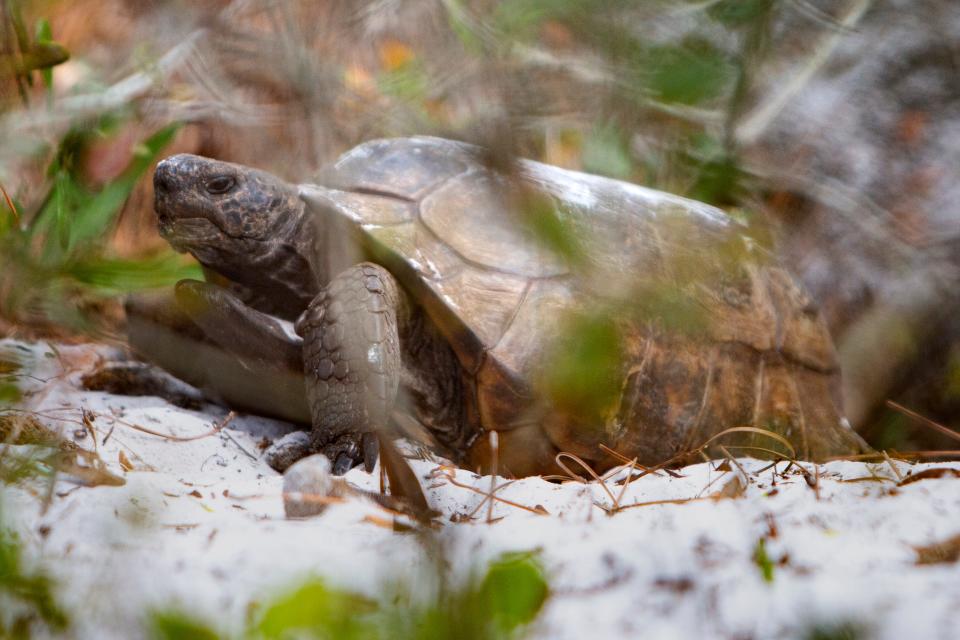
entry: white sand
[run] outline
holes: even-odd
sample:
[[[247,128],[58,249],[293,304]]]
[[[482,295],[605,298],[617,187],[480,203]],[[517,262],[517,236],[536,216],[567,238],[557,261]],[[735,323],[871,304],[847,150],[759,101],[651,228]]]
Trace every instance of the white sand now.
[[[599,484],[552,484],[536,478],[517,481],[496,494],[529,507],[542,506],[551,515],[539,515],[498,502],[493,510],[494,524],[487,524],[485,505],[474,522],[450,523],[451,515],[471,513],[484,496],[439,480],[424,480],[431,505],[444,514],[437,534],[461,576],[505,551],[538,550],[553,592],[531,633],[534,638],[800,638],[812,625],[851,622],[868,626],[876,638],[960,638],[960,564],[917,565],[915,548],[960,534],[960,479],[926,479],[897,487],[897,477],[936,467],[960,468],[960,464],[868,464],[848,462],[804,466],[820,480],[816,492],[795,469],[781,476],[761,461],[742,459],[749,485],[740,497],[628,508],[610,517],[600,506],[612,501]],[[154,397],[124,397],[79,390],[79,377],[107,348],[59,346],[57,356],[45,345],[0,341],[2,350],[24,348],[35,378],[23,380],[30,394],[21,405],[44,415],[78,421],[81,407],[96,413],[97,450],[113,472],[126,478],[124,487],[79,487],[68,479],[57,481],[55,498],[46,513],[28,488],[7,489],[4,498],[6,522],[20,532],[29,554],[51,570],[60,582],[59,596],[75,618],[75,635],[84,638],[142,637],[144,612],[174,605],[212,621],[225,631],[241,630],[250,603],[267,599],[309,575],[321,575],[332,584],[376,596],[388,582],[413,578],[429,565],[417,536],[396,533],[366,518],[390,518],[385,511],[360,499],[333,506],[314,520],[284,520],[280,477],[257,458],[259,438],[284,432],[283,424],[241,416],[220,434],[180,443],[138,431],[110,417],[181,437],[204,433],[227,412],[211,405],[208,412],[184,411]],[[717,471],[718,462],[682,468],[680,477],[653,475],[632,482],[618,502],[623,505],[660,500],[705,498],[725,487],[740,471]],[[765,581],[752,557],[759,538],[776,565],[771,583]],[[376,488],[378,478],[355,468],[346,478],[358,487]],[[491,479],[457,470],[456,481],[487,490]],[[431,474],[437,463],[417,460],[412,465],[423,478]],[[72,437],[78,424],[43,418]],[[126,473],[117,461],[121,450],[136,468]],[[92,449],[90,435],[76,441]],[[621,486],[608,483],[616,497]]]

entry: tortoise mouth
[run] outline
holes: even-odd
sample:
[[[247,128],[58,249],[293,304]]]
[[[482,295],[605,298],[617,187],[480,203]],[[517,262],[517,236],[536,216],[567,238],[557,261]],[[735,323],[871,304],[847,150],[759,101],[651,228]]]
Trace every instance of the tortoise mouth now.
[[[223,244],[226,237],[220,229],[206,218],[200,217],[180,217],[158,216],[158,227],[160,236],[178,253],[192,252],[197,249]]]

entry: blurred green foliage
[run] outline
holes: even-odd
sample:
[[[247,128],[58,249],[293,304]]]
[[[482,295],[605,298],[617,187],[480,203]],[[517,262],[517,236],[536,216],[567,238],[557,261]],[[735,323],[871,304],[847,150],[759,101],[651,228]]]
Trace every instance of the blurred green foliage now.
[[[16,382],[18,374],[23,365],[20,355],[12,351],[0,352],[0,411],[6,405],[20,400],[20,392]]]
[[[719,50],[706,41],[695,39],[678,45],[652,47],[638,62],[638,79],[647,86],[655,98],[669,103],[674,102],[692,105],[719,97],[729,85],[732,74],[731,66]]]
[[[585,113],[562,114],[550,124],[576,128],[586,135],[578,157],[585,170],[623,179],[630,179],[723,206],[740,204],[748,193],[740,188],[744,174],[734,132],[749,103],[755,74],[762,69],[774,22],[784,3],[773,0],[724,0],[712,2],[683,2],[660,0],[638,3],[625,0],[509,0],[487,5],[447,0],[449,23],[469,56],[507,60],[532,48],[556,61],[557,65],[580,64],[595,76],[590,87],[569,83],[574,103],[592,91],[598,99]],[[638,27],[660,21],[672,37],[656,37],[657,30]],[[629,143],[640,135],[656,145],[639,149]],[[531,91],[554,88],[535,79]],[[538,97],[565,105],[564,95]],[[557,48],[550,44],[550,34],[564,43]],[[717,147],[705,153],[704,141],[710,141]],[[651,171],[639,171],[653,161],[657,166]]]
[[[518,637],[536,617],[549,595],[549,588],[541,566],[533,555],[525,553],[510,553],[502,556],[490,564],[482,578],[471,578],[462,585],[439,590],[433,599],[424,599],[420,582],[403,582],[386,590],[383,598],[377,601],[329,585],[319,579],[310,580],[269,603],[243,633],[243,637],[254,639],[279,640],[302,638],[329,640],[445,640],[452,638],[467,640],[505,640]],[[210,625],[176,610],[154,612],[149,621],[150,635],[157,640],[205,640],[227,637]]]
[[[148,621],[148,635],[155,640],[217,640],[222,636],[205,623],[178,610],[165,610],[155,612],[150,615]]]
[[[35,419],[10,409],[21,397],[21,392],[17,383],[21,376],[29,375],[32,368],[30,352],[18,349],[16,345],[0,345],[0,486],[19,483],[36,478],[49,479],[57,461],[57,445],[44,429],[38,427]],[[27,447],[9,447],[10,444],[31,445]]]
[[[747,25],[761,18],[774,7],[777,0],[719,0],[721,1],[704,3],[707,7],[707,12],[710,17],[727,26],[736,27]]]
[[[583,312],[570,314],[561,330],[561,336],[548,356],[544,371],[545,395],[556,406],[562,410],[585,418],[588,425],[593,418],[597,429],[602,427],[599,417],[605,415],[619,395],[622,379],[623,337],[612,313],[597,310],[591,313]]]
[[[89,310],[101,311],[98,305],[112,296],[135,290],[167,285],[183,277],[196,277],[200,270],[169,252],[133,260],[115,256],[109,240],[117,217],[130,194],[175,135],[179,125],[166,125],[132,148],[132,158],[123,173],[106,183],[91,187],[84,175],[85,156],[91,147],[108,139],[133,118],[134,109],[123,109],[77,119],[58,139],[46,171],[46,192],[39,202],[18,202],[0,183],[0,320],[16,323],[64,325],[71,330],[91,328]],[[49,109],[53,100],[53,76],[56,66],[70,57],[67,51],[54,41],[50,20],[38,18],[31,38],[23,14],[23,4],[18,0],[4,0],[0,8],[0,32],[8,36],[0,53],[0,88],[11,80],[18,89],[24,107],[33,108],[28,103],[38,75]],[[15,399],[15,384],[0,381],[0,397]],[[0,113],[15,106],[6,100],[0,104]]]
[[[0,33],[5,37],[0,47],[0,85],[8,78],[12,78],[23,104],[29,103],[29,95],[28,88],[34,86],[34,73],[39,73],[42,82],[47,89],[48,100],[52,98],[51,90],[53,78],[52,68],[69,59],[69,52],[61,45],[53,40],[49,21],[42,19],[37,21],[34,39],[30,37],[19,0],[5,0],[0,6]],[[0,104],[4,98],[2,86],[0,86]]]
[[[508,635],[514,630],[533,621],[548,597],[549,591],[547,582],[535,557],[528,553],[506,554],[491,565],[479,588],[478,597],[481,603],[481,614],[490,618],[500,634]]]
[[[273,640],[301,636],[329,639],[339,638],[350,640],[370,637],[369,615],[377,609],[375,603],[359,595],[330,587],[320,580],[313,580],[274,601],[264,612],[252,631],[252,636]]]
[[[169,251],[139,259],[126,259],[113,256],[109,245],[110,232],[122,206],[146,171],[159,157],[176,132],[177,124],[163,128],[135,146],[129,166],[118,176],[98,189],[89,188],[82,177],[80,158],[92,141],[110,135],[122,120],[122,116],[112,114],[91,125],[87,123],[72,128],[64,137],[47,170],[50,187],[45,200],[28,222],[5,204],[0,206],[0,316],[14,320],[47,321],[77,329],[89,326],[81,305],[131,291],[168,285],[182,278],[199,276],[199,269]]]
[[[865,640],[874,636],[870,631],[868,626],[860,622],[847,620],[828,623],[820,623],[815,625],[802,635],[803,640]]]
[[[46,171],[52,185],[46,201],[30,224],[30,232],[41,236],[50,241],[43,243],[41,259],[44,264],[62,264],[86,249],[90,242],[106,233],[115,216],[137,182],[176,133],[177,125],[167,126],[144,141],[135,148],[131,163],[121,175],[95,192],[85,186],[80,175],[80,157],[87,146],[97,138],[109,136],[119,124],[119,117],[112,114],[102,118],[94,125],[81,125],[70,130],[61,142],[56,155]]]
[[[584,268],[586,257],[579,238],[572,226],[567,222],[551,197],[541,192],[520,187],[515,194],[516,206],[522,221],[532,233],[534,240],[549,250],[569,266],[576,268]]]
[[[63,632],[69,625],[69,617],[55,599],[53,579],[45,572],[29,566],[24,557],[22,541],[4,525],[3,506],[0,502],[0,638],[28,639],[41,624],[50,632]]]
[[[947,365],[946,386],[945,392],[947,399],[954,400],[960,399],[960,344],[952,346]]]

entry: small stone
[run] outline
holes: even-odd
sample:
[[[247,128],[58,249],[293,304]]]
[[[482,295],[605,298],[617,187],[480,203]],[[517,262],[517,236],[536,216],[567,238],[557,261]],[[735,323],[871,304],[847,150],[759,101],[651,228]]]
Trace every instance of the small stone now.
[[[288,518],[310,517],[322,513],[329,503],[328,498],[342,498],[348,489],[344,480],[332,476],[330,462],[323,454],[315,454],[300,460],[288,468],[284,475],[283,492],[285,513]]]

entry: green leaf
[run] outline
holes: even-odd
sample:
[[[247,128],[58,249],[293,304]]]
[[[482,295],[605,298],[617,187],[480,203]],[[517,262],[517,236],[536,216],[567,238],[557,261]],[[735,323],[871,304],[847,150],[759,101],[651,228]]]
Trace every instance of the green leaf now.
[[[606,413],[618,396],[620,388],[623,350],[621,333],[609,314],[601,312],[590,314],[585,312],[573,314],[567,317],[561,332],[548,357],[544,382],[546,395],[557,406],[575,416],[580,416],[587,425],[595,423],[599,429],[603,421],[598,418]]]
[[[65,265],[63,273],[78,282],[87,285],[96,292],[109,295],[160,287],[169,286],[183,279],[203,279],[203,273],[200,266],[171,251],[165,251],[155,256],[134,260],[105,258],[100,256],[95,256]]]
[[[457,37],[465,50],[469,53],[475,55],[480,55],[484,53],[485,48],[482,38],[475,32],[468,19],[468,12],[459,0],[447,0],[446,4],[448,21],[451,29]]]
[[[697,104],[720,96],[729,85],[734,76],[733,67],[721,52],[712,45],[704,41],[691,40],[680,46],[661,46],[650,49],[646,59],[645,82],[656,98],[664,102],[688,104]]]
[[[693,137],[691,148],[685,157],[687,166],[692,173],[693,183],[684,195],[691,198],[720,206],[732,206],[738,204],[746,191],[744,183],[748,176],[741,168],[738,158],[727,150],[721,141],[709,135],[702,134]]]
[[[35,32],[35,42],[38,44],[45,44],[52,43],[52,30],[48,20],[42,18],[37,21]],[[52,90],[53,78],[53,74],[52,65],[44,65],[40,72],[45,86],[48,91]],[[59,59],[59,57],[54,57],[58,60],[56,64],[65,60],[66,58]]]
[[[548,195],[538,191],[521,188],[516,195],[522,220],[533,234],[535,240],[571,265],[581,265],[585,259],[584,250],[572,226],[564,220],[553,199]]]
[[[35,42],[52,42],[52,30],[48,19],[42,18],[37,20],[35,31]]]
[[[19,401],[21,398],[21,393],[18,387],[13,382],[0,382],[0,407],[4,404],[12,404]]]
[[[522,625],[528,624],[534,620],[548,597],[549,587],[541,566],[533,555],[528,553],[504,554],[490,566],[486,575],[481,584],[480,593],[486,604],[488,614],[502,631],[508,632]]]
[[[769,583],[773,582],[774,576],[774,563],[768,555],[765,546],[765,539],[761,537],[756,543],[753,554],[753,560],[760,570],[764,581]]]
[[[738,27],[751,22],[760,18],[773,7],[774,0],[722,0],[711,5],[707,13],[712,19],[729,27]]]
[[[218,640],[220,635],[204,623],[182,612],[174,610],[153,612],[148,619],[149,636],[155,640]]]
[[[370,637],[369,622],[363,617],[375,610],[377,605],[363,597],[346,591],[330,588],[322,580],[313,580],[277,600],[265,611],[256,627],[256,631],[264,638],[271,639],[306,637],[342,640]]]
[[[56,157],[48,169],[52,184],[50,193],[36,220],[32,230],[33,236],[45,236],[40,257],[41,264],[47,268],[55,268],[70,260],[78,253],[86,253],[101,245],[121,208],[138,181],[172,139],[178,129],[178,124],[169,125],[154,134],[135,148],[131,162],[120,176],[97,192],[90,192],[80,178],[76,160],[82,153],[91,138],[111,131],[118,121],[116,117],[106,116],[100,119],[96,128],[81,129],[70,133],[62,141]]]
[[[704,202],[721,206],[729,206],[738,203],[743,190],[742,183],[744,176],[735,158],[726,155],[703,163],[699,166],[695,182],[689,190],[688,197]]]
[[[71,224],[71,232],[68,250],[73,250],[80,244],[101,236],[105,233],[140,178],[157,158],[159,154],[172,140],[179,128],[179,124],[172,124],[160,130],[136,147],[131,163],[119,178],[106,186],[74,214]]]

